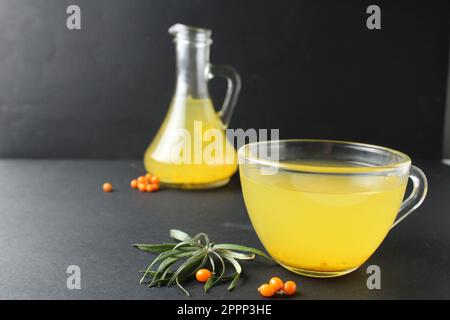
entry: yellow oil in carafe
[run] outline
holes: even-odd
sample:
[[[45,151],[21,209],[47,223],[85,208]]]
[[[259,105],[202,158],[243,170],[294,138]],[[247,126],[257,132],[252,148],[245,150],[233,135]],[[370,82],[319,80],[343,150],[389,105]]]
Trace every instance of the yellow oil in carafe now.
[[[227,139],[224,126],[210,99],[196,99],[189,97],[185,98],[175,98],[170,105],[168,113],[156,136],[146,151],[144,157],[144,162],[146,170],[158,176],[163,183],[182,188],[203,188],[214,187],[226,184],[237,169],[236,153],[234,147]]]

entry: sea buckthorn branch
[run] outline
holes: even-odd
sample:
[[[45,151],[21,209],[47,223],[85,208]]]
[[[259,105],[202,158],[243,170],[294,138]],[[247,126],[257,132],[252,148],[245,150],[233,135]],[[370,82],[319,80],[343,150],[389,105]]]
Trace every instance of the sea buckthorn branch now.
[[[237,260],[252,260],[259,256],[272,260],[267,254],[260,250],[242,245],[223,243],[225,244],[218,244],[211,242],[207,234],[203,233],[199,233],[193,237],[182,231],[173,229],[170,232],[170,237],[179,242],[175,243],[149,244],[133,244],[134,247],[140,250],[158,255],[145,270],[140,270],[143,275],[139,283],[145,284],[149,287],[167,285],[165,286],[176,285],[187,295],[190,296],[189,292],[181,284],[196,277],[198,281],[204,282],[204,291],[207,292],[216,284],[220,282],[230,282],[228,290],[234,289],[237,285],[242,273],[242,267]],[[230,274],[226,275],[227,265],[231,265],[235,270]],[[204,268],[209,266],[212,272]]]

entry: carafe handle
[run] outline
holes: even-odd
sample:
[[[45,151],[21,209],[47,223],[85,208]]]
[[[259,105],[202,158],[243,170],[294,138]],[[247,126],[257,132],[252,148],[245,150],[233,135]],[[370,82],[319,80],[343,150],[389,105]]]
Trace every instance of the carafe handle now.
[[[392,229],[416,209],[421,205],[424,200],[427,193],[428,188],[428,184],[427,179],[423,171],[416,167],[411,165],[410,170],[409,178],[412,180],[413,186],[411,193],[405,201],[403,201],[398,214],[398,217],[391,227]]]
[[[227,79],[227,90],[224,101],[222,107],[219,112],[219,116],[221,117],[222,121],[227,128],[230,121],[236,104],[241,87],[241,83],[240,76],[234,68],[229,66],[215,65],[210,64],[208,71],[208,79],[211,79],[215,77],[221,77]]]

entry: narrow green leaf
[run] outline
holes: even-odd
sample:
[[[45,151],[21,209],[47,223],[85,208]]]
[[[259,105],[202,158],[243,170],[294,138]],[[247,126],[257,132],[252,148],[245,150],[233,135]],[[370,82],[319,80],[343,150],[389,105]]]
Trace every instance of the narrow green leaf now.
[[[152,278],[156,273],[156,271],[152,271],[154,270],[150,271],[147,273],[147,277]],[[137,272],[141,273],[145,273],[147,271],[145,270],[140,270]],[[168,275],[171,273],[166,274]]]
[[[160,275],[166,271],[169,267],[175,263],[180,259],[188,256],[192,254],[189,252],[184,252],[186,253],[181,253],[176,255],[172,257],[170,257],[161,262],[152,280],[151,284],[152,284],[156,281],[159,280],[158,275]],[[164,277],[164,274],[163,275],[162,277]]]
[[[255,258],[255,254],[253,253],[243,253],[235,252],[230,250],[224,249],[217,249],[219,252],[233,257],[233,258],[241,260],[251,260]]]
[[[161,278],[166,279],[170,273],[170,275],[168,279],[169,281],[170,279],[173,275],[173,272],[170,272],[170,267],[168,267],[161,276]]]
[[[224,255],[224,258],[230,262],[233,266],[235,269],[237,274],[227,289],[230,290],[234,289],[239,281],[240,275],[242,273],[242,269],[240,265],[233,257],[228,255]]]
[[[236,287],[241,275],[240,273],[236,273],[236,274],[227,289],[231,291],[232,290]]]
[[[177,285],[189,298],[190,294],[180,283],[178,278],[177,276],[175,280]]]
[[[175,229],[171,229],[170,232],[170,237],[176,240],[181,241],[188,241],[192,240],[191,236],[190,236],[186,233],[182,231]]]
[[[213,276],[209,279],[208,280],[206,284],[205,282],[205,292],[208,292],[209,290],[213,285],[212,283],[214,283],[215,286],[218,283],[230,281],[233,281],[238,274],[235,272],[231,274],[226,276],[222,276],[221,278],[216,277],[218,276]],[[208,283],[209,280],[209,285]]]
[[[188,241],[184,241],[177,244],[173,249],[176,250],[191,250],[196,249],[203,248],[203,246],[197,242],[192,240]]]
[[[215,255],[217,257],[221,264],[221,272],[218,276],[212,277],[210,277],[204,286],[204,291],[207,292],[208,292],[210,288],[212,288],[215,284],[221,280],[225,273],[226,267],[225,263],[222,257],[216,252],[212,250],[210,253]]]
[[[235,250],[244,252],[248,252],[256,254],[256,255],[264,257],[270,260],[274,260],[262,251],[258,249],[240,245],[232,244],[215,244],[212,249],[220,249]]]
[[[178,254],[182,253],[182,251],[175,250],[171,250],[162,253],[157,256],[149,266],[147,269],[147,272],[149,272],[156,263],[163,260]],[[141,279],[140,284],[144,280],[147,274],[146,272],[143,277]]]
[[[193,237],[192,240],[192,241],[200,244],[201,246],[202,244],[201,239],[203,236],[204,242],[205,240],[204,246],[208,246],[210,242],[208,237],[207,234],[203,233],[199,233]]]
[[[162,279],[164,280],[159,280],[155,282],[152,284],[150,284],[150,281],[144,282],[142,283],[145,284],[149,287],[149,288],[158,286],[159,287],[163,285],[167,285],[166,284],[168,280],[166,279]]]
[[[170,280],[168,284],[169,285],[173,283],[180,274],[181,273],[186,270],[191,270],[195,267],[198,262],[202,260],[205,251],[203,248],[202,250],[198,250],[198,252],[196,252],[182,264],[180,266],[176,271]]]
[[[206,263],[208,260],[208,253],[206,249],[205,250],[204,255],[202,260],[190,273],[188,269],[187,272],[187,276],[190,276],[196,274],[197,271],[204,267]]]
[[[170,279],[172,277],[173,273],[169,272],[166,273],[162,276],[156,281],[151,285],[148,284],[152,283],[154,277],[157,273],[157,272],[152,270],[147,273],[147,276],[143,282],[142,280],[142,284],[146,284],[150,287],[167,283]],[[147,271],[145,270],[139,270],[140,273],[144,273]]]
[[[148,287],[152,287],[159,286],[157,287],[165,286],[169,286],[168,283],[173,273],[171,273],[169,272],[167,276],[164,278],[162,278],[154,283],[150,286]],[[178,280],[180,283],[180,284],[186,281],[191,280],[194,278],[192,277],[184,277],[180,276],[179,275]],[[148,285],[149,284],[151,280],[149,279],[145,281],[144,284]],[[170,286],[175,285],[176,285],[176,281],[175,283],[171,283]]]
[[[240,275],[236,272],[233,273],[227,276],[222,277],[219,282],[224,282],[232,280],[238,275]]]
[[[215,274],[215,265],[214,260],[212,256],[209,256],[209,259],[212,270],[212,273]]]
[[[164,243],[162,244],[133,244],[132,246],[142,251],[144,251],[152,253],[160,253],[168,251],[173,249],[177,244],[175,243]]]
[[[141,285],[145,280],[145,279],[147,276],[152,270],[151,271],[151,266],[149,265],[144,274],[141,278],[140,281]]]
[[[180,250],[169,250],[171,251],[164,252],[157,256],[150,265],[150,267],[152,267],[158,262],[165,259],[181,254],[187,254],[187,255],[191,254],[195,254],[195,252],[191,253],[192,252],[187,252],[187,253]],[[196,250],[198,251],[202,250],[200,249]]]

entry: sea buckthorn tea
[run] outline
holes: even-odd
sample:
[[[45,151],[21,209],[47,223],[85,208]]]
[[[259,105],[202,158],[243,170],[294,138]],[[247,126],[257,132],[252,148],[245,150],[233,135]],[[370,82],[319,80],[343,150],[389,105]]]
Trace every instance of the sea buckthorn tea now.
[[[378,176],[349,179],[345,177],[328,175],[292,174],[288,172],[280,172],[275,175],[262,176],[257,168],[241,171],[242,188],[250,217],[255,228],[266,248],[279,263],[301,269],[312,269],[320,271],[342,271],[358,267],[374,252],[384,238],[394,221],[403,198],[408,177],[382,177]]]
[[[248,162],[240,164],[240,175],[244,199],[253,227],[266,249],[279,264],[295,272],[310,276],[329,277],[347,273],[357,268],[366,261],[379,246],[392,226],[401,206],[407,184],[410,163],[407,156],[390,150],[366,145],[310,140],[279,141],[280,163],[270,163],[251,155],[247,147],[241,147],[239,157],[247,157]],[[418,173],[418,179],[415,175],[411,177],[416,186],[423,184],[422,194],[417,193],[419,199],[423,199],[426,191],[426,178]],[[268,165],[278,166],[278,171],[274,174],[265,174],[261,169]],[[413,201],[415,206],[410,206],[408,214],[419,202],[409,199],[403,205],[403,209]],[[421,192],[416,188],[415,192]]]

